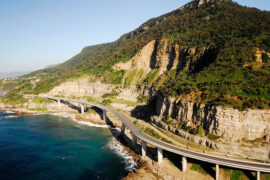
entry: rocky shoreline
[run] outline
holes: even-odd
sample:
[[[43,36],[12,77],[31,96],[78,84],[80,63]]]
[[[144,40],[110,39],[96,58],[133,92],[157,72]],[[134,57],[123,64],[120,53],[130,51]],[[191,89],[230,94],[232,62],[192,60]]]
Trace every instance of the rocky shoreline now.
[[[44,114],[49,114],[63,117],[72,119],[76,123],[93,127],[102,128],[110,128],[115,130],[113,136],[114,136],[112,140],[109,145],[109,148],[115,150],[118,155],[123,157],[125,162],[127,165],[127,170],[130,172],[126,177],[122,178],[126,180],[130,179],[134,179],[134,177],[139,177],[143,175],[142,173],[146,171],[150,172],[151,168],[148,163],[144,160],[132,149],[131,150],[132,144],[128,143],[127,137],[122,137],[120,133],[120,128],[119,128],[115,126],[107,125],[103,120],[96,118],[91,119],[82,117],[80,114],[70,111],[60,111],[52,110],[45,112],[39,112],[28,110],[27,109],[2,107],[0,110],[0,112],[7,112],[7,114],[12,114],[12,116],[9,115],[10,119],[12,117],[21,117],[37,115]],[[155,172],[151,172],[152,175]],[[157,175],[154,176],[157,177]]]

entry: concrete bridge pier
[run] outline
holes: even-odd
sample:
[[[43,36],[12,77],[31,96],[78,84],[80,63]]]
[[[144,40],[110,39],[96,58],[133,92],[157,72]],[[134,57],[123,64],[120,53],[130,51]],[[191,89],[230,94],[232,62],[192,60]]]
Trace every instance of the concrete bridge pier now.
[[[132,143],[133,147],[136,147],[137,143],[137,136],[132,133]]]
[[[142,157],[146,157],[147,146],[145,141],[142,140],[141,144],[142,148]]]
[[[81,108],[81,113],[83,114],[85,110],[84,107],[84,105],[82,104],[80,104]]]
[[[260,173],[261,172],[257,171],[257,178],[255,179],[260,180]]]
[[[122,122],[121,134],[124,134],[125,133],[126,125],[123,123]]]
[[[107,110],[103,109],[103,120],[106,121],[106,111]]]
[[[159,165],[162,161],[163,159],[163,149],[159,148],[157,148],[158,160]]]
[[[215,179],[218,180],[219,180],[219,166],[220,165],[216,164],[216,172]]]
[[[186,171],[187,167],[187,157],[183,156],[182,157],[182,172],[184,173]]]
[[[57,100],[58,104],[58,110],[61,110],[61,101],[59,100]]]

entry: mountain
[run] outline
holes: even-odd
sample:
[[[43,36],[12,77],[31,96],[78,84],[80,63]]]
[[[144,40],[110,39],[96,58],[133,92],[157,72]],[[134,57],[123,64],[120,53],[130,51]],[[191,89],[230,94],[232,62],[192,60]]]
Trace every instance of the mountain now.
[[[250,108],[270,108],[270,102],[270,20],[270,12],[244,7],[230,0],[194,0],[184,6],[164,15],[149,20],[136,29],[122,36],[114,42],[86,47],[77,55],[60,65],[35,72],[27,76],[42,76],[41,80],[35,89],[27,89],[27,83],[22,85],[15,91],[23,91],[31,93],[37,93],[46,92],[55,86],[71,77],[78,77],[86,73],[94,79],[109,84],[116,84],[126,87],[131,85],[153,87],[165,96],[171,96],[187,98],[206,104],[217,104],[241,109]]]
[[[19,71],[17,72],[9,72],[11,73],[0,72],[0,79],[7,78],[14,78],[22,76],[27,74],[31,72],[25,72]]]

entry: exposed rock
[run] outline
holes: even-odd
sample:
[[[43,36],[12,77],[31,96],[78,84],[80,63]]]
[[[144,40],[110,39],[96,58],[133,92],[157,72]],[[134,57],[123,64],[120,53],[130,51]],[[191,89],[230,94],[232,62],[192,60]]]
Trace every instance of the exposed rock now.
[[[220,2],[225,1],[230,2],[233,0],[195,0],[191,2],[180,8],[178,9],[181,10],[185,10],[189,9],[190,10],[194,10],[202,6],[213,6]]]
[[[173,98],[161,96],[157,98],[156,111],[158,115],[160,120],[164,117],[170,116],[172,118],[188,126],[198,127],[202,125],[204,127],[205,131],[213,134],[219,136],[236,141],[244,139],[248,140],[252,140],[266,136],[266,130],[270,125],[270,112],[267,110],[251,110],[241,111],[236,109],[219,106],[205,105],[181,99],[177,100]]]
[[[113,66],[113,70],[126,70],[143,69],[145,74],[149,73],[153,69],[160,69],[159,73],[161,74],[167,71],[172,69],[176,69],[181,70],[185,68],[195,68],[197,61],[210,51],[206,48],[189,48],[182,46],[178,44],[170,44],[167,39],[163,39],[159,41],[151,41],[130,60],[124,63],[118,63]]]
[[[267,52],[261,49],[257,48],[256,47],[256,52],[255,57],[256,55],[256,60],[258,63],[262,63],[263,62],[262,57],[263,53],[268,55],[268,57],[270,57],[270,53]]]
[[[75,81],[64,82],[58,86],[54,87],[48,94],[54,96],[59,95],[63,95],[71,97],[71,96],[80,97],[91,96],[96,98],[100,97],[106,93],[111,93],[114,91],[119,92],[119,96],[123,99],[134,101],[136,101],[139,94],[138,93],[135,86],[131,86],[128,88],[123,88],[119,86],[113,85],[104,84],[98,81],[99,82],[91,82],[86,78],[82,79],[79,79]]]
[[[269,162],[270,136],[270,110],[250,110],[242,111],[235,109],[225,107],[205,105],[182,99],[177,99],[170,97],[164,97],[155,93],[156,105],[156,110],[157,116],[153,116],[150,120],[158,126],[175,134],[185,139],[210,148],[220,152],[236,155],[247,158],[260,160]],[[209,138],[191,134],[181,128],[181,125],[184,125],[196,128],[203,125],[205,132],[213,134],[221,138],[217,140],[210,140]],[[172,119],[168,122],[166,121],[167,117]]]
[[[124,63],[119,63],[115,64],[112,68],[115,70],[119,70],[126,69],[124,70],[139,69],[144,69],[147,74],[150,70],[151,71],[150,65],[151,59],[154,49],[155,44],[155,40],[154,40],[150,42],[145,46],[144,46],[142,50],[141,50],[130,60]]]

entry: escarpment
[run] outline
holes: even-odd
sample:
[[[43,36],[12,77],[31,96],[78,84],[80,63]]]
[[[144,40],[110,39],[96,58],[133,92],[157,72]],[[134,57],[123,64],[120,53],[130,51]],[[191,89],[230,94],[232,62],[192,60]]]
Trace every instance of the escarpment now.
[[[191,68],[195,69],[199,67],[196,66],[202,66],[197,62],[204,58],[204,56],[208,55],[209,50],[206,48],[193,48],[185,47],[179,44],[174,44],[170,43],[167,39],[163,39],[159,40],[154,40],[150,42],[145,46],[131,59],[126,62],[117,63],[111,68],[117,71],[122,70],[143,69],[147,73],[154,69],[158,69],[160,74],[164,74],[163,73],[173,69],[180,71],[187,67],[187,69]],[[216,58],[211,56],[210,56],[210,58]]]
[[[170,118],[176,120],[177,124],[171,123],[172,127],[177,128],[181,128],[181,126],[197,128],[201,126],[203,127],[206,133],[210,133],[216,136],[235,141],[248,140],[265,139],[269,136],[270,124],[270,112],[267,110],[254,110],[250,109],[243,111],[231,108],[213,105],[205,105],[200,103],[196,103],[189,100],[179,98],[177,99],[169,97],[157,96],[156,99],[155,109],[157,114],[156,120],[166,122],[166,119]]]

